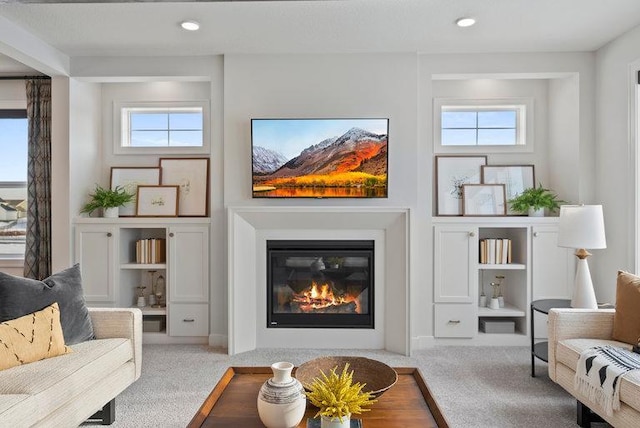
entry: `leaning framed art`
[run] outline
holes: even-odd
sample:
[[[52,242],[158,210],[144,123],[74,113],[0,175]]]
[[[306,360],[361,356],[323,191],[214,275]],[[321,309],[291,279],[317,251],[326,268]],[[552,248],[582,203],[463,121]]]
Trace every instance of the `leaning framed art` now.
[[[179,196],[179,216],[200,217],[206,217],[208,214],[209,198],[209,158],[160,158],[161,180],[161,185],[176,185],[180,187]]]
[[[463,212],[463,216],[502,216],[506,215],[505,188],[505,184],[465,184],[462,186]]]
[[[137,191],[136,215],[142,217],[176,217],[178,214],[178,209],[179,203],[178,198],[179,186],[172,185],[168,186],[156,185],[157,186],[139,185]]]
[[[445,156],[436,156],[436,212],[438,216],[459,216],[463,214],[462,207],[462,184],[480,184],[480,167],[487,164],[487,156]]]
[[[110,186],[112,190],[121,185],[127,193],[134,195],[133,200],[119,208],[119,216],[124,217],[135,216],[136,212],[136,205],[137,189],[139,185],[160,185],[160,167],[111,167],[110,178]]]
[[[519,213],[512,210],[508,201],[520,195],[524,190],[535,187],[535,178],[534,165],[485,165],[481,167],[481,182],[485,184],[505,184],[505,196],[507,203],[507,215],[518,215]]]

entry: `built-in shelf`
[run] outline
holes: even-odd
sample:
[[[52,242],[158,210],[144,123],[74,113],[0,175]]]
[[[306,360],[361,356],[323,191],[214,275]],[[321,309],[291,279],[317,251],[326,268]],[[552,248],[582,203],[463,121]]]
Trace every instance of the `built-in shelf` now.
[[[479,264],[478,267],[479,270],[526,270],[526,264],[512,263],[507,264]]]
[[[148,306],[142,308],[138,307],[142,312],[143,316],[148,315],[159,315],[166,316],[167,312],[167,308],[166,307],[158,308],[148,307]]]
[[[125,263],[120,265],[121,270],[122,269],[130,269],[151,270],[155,270],[166,269],[167,266],[166,263],[158,264],[153,264],[131,263]]]
[[[523,317],[526,315],[525,311],[507,303],[506,302],[504,308],[495,309],[491,309],[487,307],[478,307],[478,317]]]

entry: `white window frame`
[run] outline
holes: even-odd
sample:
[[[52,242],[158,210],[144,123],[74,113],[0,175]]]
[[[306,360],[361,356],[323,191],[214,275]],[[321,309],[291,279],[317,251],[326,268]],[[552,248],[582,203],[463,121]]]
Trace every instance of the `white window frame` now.
[[[534,137],[533,133],[534,103],[533,98],[474,99],[444,98],[434,98],[433,117],[433,131],[434,153],[448,153],[452,154],[461,153],[528,153],[534,151]],[[442,146],[441,141],[441,117],[443,109],[477,111],[488,110],[492,111],[506,109],[517,111],[516,140],[516,145],[470,145]]]
[[[145,155],[154,154],[210,154],[210,112],[208,100],[194,100],[192,101],[156,101],[152,102],[132,101],[115,101],[113,115],[113,152],[117,155],[124,155],[141,154]],[[137,108],[162,109],[189,108],[202,108],[203,116],[203,144],[199,147],[132,147],[127,144],[129,137],[129,127],[127,109]]]

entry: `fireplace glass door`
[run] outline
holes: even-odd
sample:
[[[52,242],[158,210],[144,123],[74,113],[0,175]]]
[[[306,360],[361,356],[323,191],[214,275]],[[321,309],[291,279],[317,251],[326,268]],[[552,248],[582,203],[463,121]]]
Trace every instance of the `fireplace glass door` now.
[[[269,240],[267,246],[267,328],[374,328],[373,306],[374,300],[374,273],[373,269],[374,241],[337,241],[301,240],[275,241]]]

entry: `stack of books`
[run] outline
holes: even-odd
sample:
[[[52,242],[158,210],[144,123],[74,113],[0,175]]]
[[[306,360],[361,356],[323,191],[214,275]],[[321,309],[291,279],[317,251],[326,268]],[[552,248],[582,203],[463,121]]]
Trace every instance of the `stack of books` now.
[[[166,243],[165,239],[155,238],[150,239],[143,239],[136,241],[136,263],[147,264],[166,263]]]
[[[480,264],[505,264],[512,263],[511,254],[511,239],[495,238],[480,239]]]

